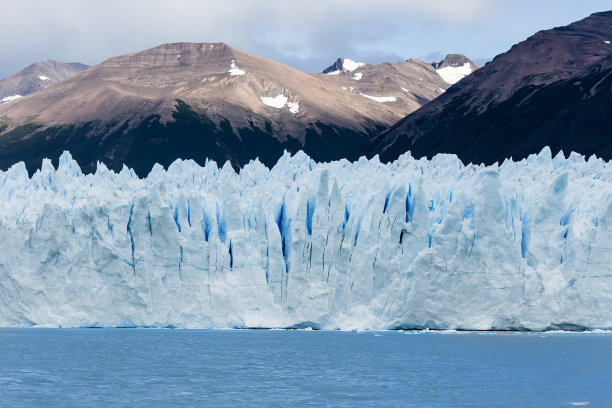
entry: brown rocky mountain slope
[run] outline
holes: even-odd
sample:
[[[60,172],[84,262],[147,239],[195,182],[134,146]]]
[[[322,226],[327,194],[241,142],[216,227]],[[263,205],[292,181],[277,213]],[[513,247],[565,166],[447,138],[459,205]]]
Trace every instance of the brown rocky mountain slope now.
[[[322,79],[339,87],[345,91],[352,92],[373,100],[395,100],[395,106],[409,113],[414,111],[443,93],[449,86],[430,65],[420,60],[412,59],[395,63],[384,63],[376,65],[364,64],[340,57],[335,63],[322,72]]]
[[[562,150],[567,154],[572,151],[612,158],[612,87],[612,63],[612,11],[595,14],[567,26],[541,31],[510,49],[450,88],[442,95],[413,113],[367,143],[369,147],[356,149],[361,155],[365,149],[369,155],[379,154],[386,162],[409,150],[417,157],[434,155],[438,153],[455,153],[465,162],[491,163],[511,157],[519,159],[538,152],[545,146],[550,146],[554,153]]]
[[[124,162],[141,174],[147,173],[156,161],[166,166],[179,157],[203,162],[208,158],[222,163],[228,160],[237,167],[258,156],[265,164],[273,164],[284,149],[295,151],[302,149],[319,161],[342,158],[345,151],[358,145],[439,94],[446,86],[427,63],[413,62],[364,67],[361,80],[318,74],[306,74],[282,64],[234,49],[223,43],[177,43],[164,45],[140,52],[114,57],[75,76],[28,96],[0,105],[0,167],[5,168],[19,160],[25,160],[29,170],[39,167],[42,157],[56,158],[67,148],[86,171],[94,170],[98,160],[117,170]],[[349,83],[358,83],[359,88],[349,89]],[[430,83],[430,90],[420,83]],[[390,94],[389,84],[396,90]]]

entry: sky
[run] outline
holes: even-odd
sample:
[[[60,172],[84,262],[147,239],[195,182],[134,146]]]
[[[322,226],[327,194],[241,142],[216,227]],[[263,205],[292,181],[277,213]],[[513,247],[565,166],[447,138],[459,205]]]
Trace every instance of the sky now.
[[[610,0],[327,0],[226,0],[222,1],[196,0],[3,0],[0,4],[0,79],[13,74],[36,61],[55,60],[93,65],[117,55],[144,50],[164,43],[179,42],[224,42],[235,48],[281,62],[306,72],[319,72],[341,56],[373,64],[416,58],[430,62],[440,60],[448,53],[461,53],[481,64],[540,30],[565,25],[583,18],[594,12],[611,9]]]

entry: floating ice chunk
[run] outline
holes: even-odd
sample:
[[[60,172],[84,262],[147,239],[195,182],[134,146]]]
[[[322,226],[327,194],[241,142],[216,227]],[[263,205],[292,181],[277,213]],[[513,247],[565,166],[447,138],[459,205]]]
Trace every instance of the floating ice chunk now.
[[[610,41],[609,40],[605,40],[604,43],[606,44],[610,44]]]
[[[392,96],[386,96],[380,97],[372,96],[361,93],[361,95],[367,98],[374,100],[378,102],[394,102],[398,99],[396,97]]]
[[[0,102],[1,103],[7,103],[15,100],[22,97],[21,95],[11,95],[13,96],[8,96],[1,99]]]
[[[290,112],[294,114],[297,114],[299,110],[299,104],[296,102],[287,102],[287,106],[288,106]]]
[[[37,77],[42,81],[46,81],[50,80],[50,78],[45,76],[41,76],[43,75]]]
[[[436,70],[437,72],[444,81],[450,84],[454,84],[466,76],[472,73],[472,71],[470,63],[465,63],[460,67],[455,67],[449,66],[441,68]]]
[[[361,80],[363,78],[363,74],[361,73],[355,73],[352,79],[355,80]]]
[[[261,96],[260,98],[265,105],[279,109],[283,108],[287,103],[288,99],[288,97],[283,94],[280,94],[275,97],[269,97]]]
[[[232,60],[231,63],[230,69],[228,72],[233,76],[237,76],[244,75],[246,72],[238,68],[235,63],[235,60]]]

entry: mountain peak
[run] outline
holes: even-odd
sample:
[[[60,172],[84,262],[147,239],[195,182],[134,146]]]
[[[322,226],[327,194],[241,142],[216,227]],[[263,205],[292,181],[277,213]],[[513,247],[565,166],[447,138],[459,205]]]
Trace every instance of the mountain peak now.
[[[87,69],[89,66],[79,63],[66,63],[52,60],[48,60],[44,62],[36,62],[30,65],[19,72],[4,79],[0,80],[0,103],[4,103],[12,101],[21,96],[25,96],[48,87],[53,84],[58,83]]]
[[[177,43],[167,43],[141,51],[122,55],[111,58],[102,63],[110,65],[115,63],[146,67],[163,66],[174,66],[207,65],[216,61],[225,61],[234,57],[237,51],[225,43],[200,43],[181,42]]]
[[[441,62],[432,62],[431,64],[446,83],[454,84],[477,69],[478,69],[477,65],[472,62],[469,58],[461,54],[448,54]]]
[[[432,62],[431,65],[436,69],[447,67],[461,67],[465,64],[468,63],[474,70],[478,68],[470,59],[465,56],[461,54],[447,54],[443,60],[439,62]]]
[[[347,73],[348,72],[352,72],[366,64],[362,62],[357,62],[353,60],[348,58],[340,57],[335,62],[335,63],[325,69],[320,73],[324,74],[335,75],[343,72]]]
[[[229,51],[234,49],[225,43],[221,42],[217,43],[201,42],[203,43],[187,42],[177,42],[175,43],[165,43],[133,54],[153,55],[161,53],[169,53],[173,52],[178,53],[195,53],[208,54],[213,49]]]

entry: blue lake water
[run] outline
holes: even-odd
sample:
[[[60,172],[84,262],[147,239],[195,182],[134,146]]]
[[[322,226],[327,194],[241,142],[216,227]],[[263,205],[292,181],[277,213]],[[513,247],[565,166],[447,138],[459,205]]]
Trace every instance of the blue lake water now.
[[[536,333],[327,332],[307,331],[226,331],[107,329],[0,329],[0,406],[15,407],[127,406],[133,407],[196,406],[299,406],[510,407],[612,407],[612,334]]]

